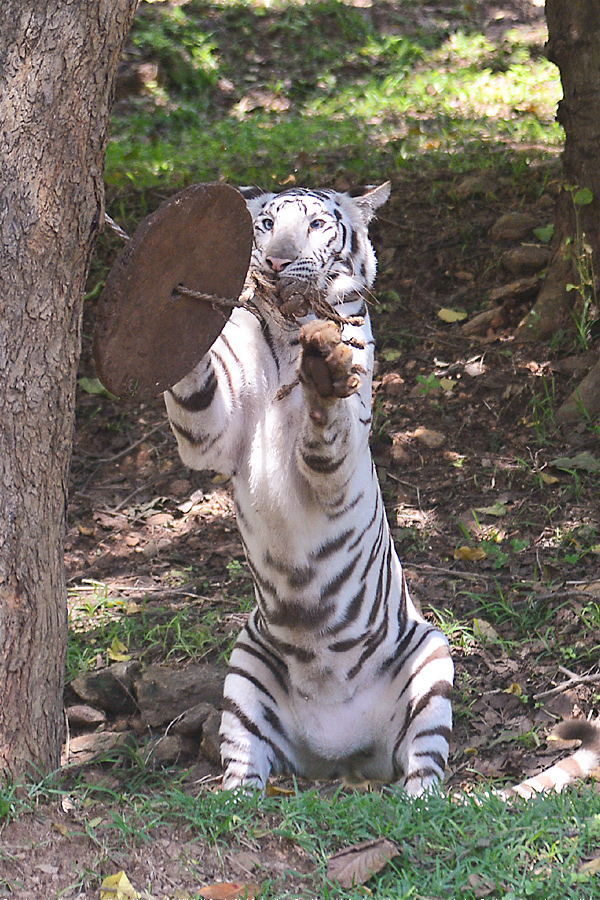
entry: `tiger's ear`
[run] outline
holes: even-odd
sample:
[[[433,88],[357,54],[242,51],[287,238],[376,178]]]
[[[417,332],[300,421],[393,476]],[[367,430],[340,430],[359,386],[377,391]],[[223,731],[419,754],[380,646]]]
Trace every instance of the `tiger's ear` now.
[[[246,204],[254,221],[263,208],[275,195],[273,192],[267,192],[260,188],[253,186],[238,186],[238,189],[246,201]]]
[[[377,208],[384,204],[389,198],[391,190],[391,183],[389,181],[369,190],[361,196],[353,199],[359,207],[367,224],[371,221]]]

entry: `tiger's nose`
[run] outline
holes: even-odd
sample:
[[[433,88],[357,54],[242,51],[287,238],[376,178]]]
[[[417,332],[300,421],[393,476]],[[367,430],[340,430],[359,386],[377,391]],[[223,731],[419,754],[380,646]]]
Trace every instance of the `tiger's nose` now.
[[[276,272],[281,272],[285,267],[289,265],[292,261],[291,259],[272,256],[266,257],[266,261],[272,269]]]

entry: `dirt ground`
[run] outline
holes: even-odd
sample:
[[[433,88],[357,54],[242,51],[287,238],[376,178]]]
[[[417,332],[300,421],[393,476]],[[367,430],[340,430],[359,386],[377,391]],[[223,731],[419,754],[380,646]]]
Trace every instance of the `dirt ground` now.
[[[455,176],[449,168],[394,178],[392,196],[372,229],[380,270],[372,313],[380,353],[374,395],[373,449],[392,526],[412,592],[428,616],[436,609],[452,637],[456,667],[455,730],[449,768],[450,785],[463,787],[490,776],[517,779],[550,763],[557,752],[542,740],[547,725],[565,715],[598,713],[598,688],[586,682],[540,697],[569,678],[570,662],[578,675],[597,670],[599,636],[584,621],[589,602],[600,603],[600,522],[598,477],[579,467],[552,467],[551,460],[598,452],[598,432],[584,423],[561,432],[553,429],[551,411],[568,395],[600,348],[597,342],[583,355],[564,342],[552,349],[515,343],[513,330],[533,301],[534,290],[503,290],[518,279],[505,266],[506,253],[524,244],[538,244],[532,229],[550,223],[560,165],[540,163],[535,148],[520,148],[529,175],[517,181],[506,166]],[[69,585],[88,590],[101,581],[113,597],[144,605],[147,614],[192,607],[200,618],[210,610],[217,612],[216,637],[203,658],[210,664],[243,623],[237,591],[248,588],[229,487],[209,474],[188,472],[179,461],[160,398],[135,406],[80,391],[73,459],[66,554]],[[0,875],[15,898],[47,898],[66,888],[72,868],[92,872],[103,851],[89,836],[73,828],[73,812],[62,803],[7,826],[0,837],[7,868]],[[151,849],[125,850],[111,861],[140,885],[153,882],[153,896],[174,896],[191,883],[187,859],[204,880],[243,877],[252,869],[252,860],[214,854],[177,831],[165,829]],[[466,334],[462,322],[444,323],[439,310],[464,310],[469,321],[488,306],[496,291],[498,314],[477,337]],[[487,16],[491,28],[505,28],[511,16],[523,27],[540,27],[541,9],[508,2],[501,5],[505,20]],[[524,233],[503,239],[491,229],[505,213],[529,214],[531,223]],[[91,346],[94,302],[87,303],[81,376],[92,377]],[[306,867],[298,848],[271,847],[274,868]],[[62,896],[89,897],[84,877]],[[159,649],[144,656],[144,665],[163,661]],[[218,776],[218,768],[205,760],[203,774]]]

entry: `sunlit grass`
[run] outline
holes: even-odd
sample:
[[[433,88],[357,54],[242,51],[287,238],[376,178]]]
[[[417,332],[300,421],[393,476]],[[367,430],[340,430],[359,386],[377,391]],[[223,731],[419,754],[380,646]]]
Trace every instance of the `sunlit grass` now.
[[[261,884],[260,896],[266,900],[322,898],[412,900],[417,897],[458,897],[470,900],[479,897],[585,900],[600,897],[593,873],[581,871],[581,862],[596,854],[600,825],[600,797],[589,790],[540,797],[513,805],[484,792],[457,800],[436,793],[419,799],[409,798],[396,788],[373,792],[301,790],[296,796],[264,797],[259,794],[190,790],[181,771],[153,771],[142,754],[130,752],[126,778],[119,780],[117,769],[103,784],[67,772],[60,783],[53,778],[22,786],[0,785],[0,817],[6,822],[31,810],[41,802],[68,800],[76,831],[87,834],[110,858],[136,847],[152,853],[152,843],[168,828],[180,845],[183,860],[200,885],[206,881],[205,867],[198,861],[203,845],[229,850],[252,849],[262,861],[252,878]],[[327,877],[328,858],[340,849],[382,836],[394,842],[399,854],[365,886],[342,889]],[[305,861],[301,873],[291,868],[299,856]],[[267,871],[282,873],[271,878],[265,877]],[[278,866],[274,868],[274,845]]]
[[[560,92],[559,71],[539,54],[543,37],[510,33],[497,45],[482,34],[462,31],[447,35],[440,25],[421,35],[412,24],[409,7],[403,19],[393,18],[392,34],[380,32],[355,7],[333,0],[302,3],[211,4],[197,0],[182,6],[143,4],[132,37],[136,55],[158,62],[158,81],[115,113],[106,169],[107,184],[116,192],[154,188],[171,191],[192,181],[226,180],[267,185],[295,177],[298,182],[314,183],[344,178],[351,183],[374,180],[433,157],[449,157],[456,171],[473,167],[474,156],[483,168],[491,148],[527,146],[537,155],[557,152],[563,135],[554,118]]]

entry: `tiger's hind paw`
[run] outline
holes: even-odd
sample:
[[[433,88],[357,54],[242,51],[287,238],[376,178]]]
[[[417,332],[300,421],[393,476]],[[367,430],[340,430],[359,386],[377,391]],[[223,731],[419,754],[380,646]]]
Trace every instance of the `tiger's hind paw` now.
[[[356,367],[353,363],[353,353],[351,347],[344,343],[340,326],[333,322],[324,320],[314,320],[302,326],[299,333],[299,338],[302,349],[302,355],[300,367],[300,379],[307,387],[311,388],[322,398],[346,398],[357,392],[361,383]]]

